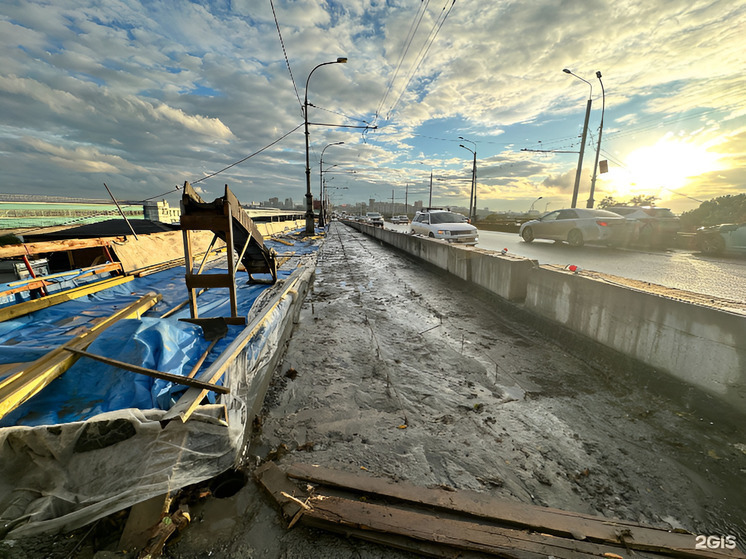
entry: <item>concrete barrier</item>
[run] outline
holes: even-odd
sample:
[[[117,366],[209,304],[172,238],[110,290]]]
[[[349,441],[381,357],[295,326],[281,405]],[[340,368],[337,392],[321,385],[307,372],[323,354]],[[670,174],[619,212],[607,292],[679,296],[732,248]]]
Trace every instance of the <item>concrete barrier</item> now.
[[[349,225],[369,235],[446,271],[460,278],[474,283],[510,301],[523,301],[526,295],[527,277],[528,271],[538,264],[536,261],[511,255],[498,253],[463,245],[451,244],[445,241],[407,234],[350,221]]]
[[[702,295],[588,271],[574,273],[557,266],[539,266],[536,261],[470,247],[451,245],[444,241],[415,236],[349,221],[348,225],[506,299],[538,319],[562,326],[573,333],[701,389],[725,402],[741,413],[746,414],[746,304],[729,302]]]
[[[556,266],[539,266],[529,272],[525,308],[615,350],[674,376],[721,398],[741,411],[746,412],[746,314],[735,305],[728,306],[726,301],[721,302],[721,308],[714,306],[719,303],[713,298],[592,272],[576,274]]]

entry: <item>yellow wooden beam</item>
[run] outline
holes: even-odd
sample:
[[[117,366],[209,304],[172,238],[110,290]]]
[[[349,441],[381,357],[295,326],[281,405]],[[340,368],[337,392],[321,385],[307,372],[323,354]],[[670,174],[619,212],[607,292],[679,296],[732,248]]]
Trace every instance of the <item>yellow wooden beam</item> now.
[[[78,360],[79,356],[65,350],[65,347],[84,350],[91,344],[93,340],[107,328],[119,320],[130,318],[138,318],[161,299],[161,294],[150,292],[131,304],[118,311],[102,321],[94,325],[65,344],[56,348],[40,358],[3,380],[0,386],[0,419],[36,394],[68,369]]]
[[[134,276],[118,276],[57,293],[41,298],[23,302],[8,307],[0,308],[0,322],[12,319],[21,316],[71,300],[92,294],[108,288],[134,280]]]

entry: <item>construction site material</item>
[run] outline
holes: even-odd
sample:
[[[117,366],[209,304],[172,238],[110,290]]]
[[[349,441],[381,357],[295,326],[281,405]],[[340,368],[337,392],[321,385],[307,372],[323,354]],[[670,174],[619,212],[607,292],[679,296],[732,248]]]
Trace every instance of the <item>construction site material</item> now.
[[[0,322],[15,318],[74,299],[86,296],[133,280],[133,276],[118,276],[61,292],[55,293],[47,296],[16,304],[8,307],[0,308]]]
[[[231,391],[223,386],[206,383],[197,379],[150,369],[94,354],[81,350],[66,346],[63,349],[76,355],[98,361],[124,370],[175,383],[223,394]]]
[[[100,275],[106,273],[121,272],[121,264],[117,262],[108,262],[108,263],[76,270],[67,271],[43,276],[38,276],[8,283],[6,289],[0,292],[1,297],[49,286],[54,284],[62,280],[76,280],[93,275]]]
[[[274,252],[263,245],[263,238],[253,222],[243,210],[238,200],[226,185],[224,196],[208,204],[199,196],[189,183],[185,182],[183,191],[181,224],[183,235],[186,273],[185,279],[189,294],[191,315],[193,319],[199,317],[196,290],[200,288],[228,288],[231,307],[231,319],[238,319],[236,295],[236,279],[237,263],[242,263],[250,278],[255,273],[270,273],[274,282],[277,278],[277,272]],[[229,249],[227,253],[228,274],[202,274],[202,265],[197,273],[193,272],[193,261],[194,249],[190,235],[193,230],[208,230],[224,241]],[[238,252],[238,259],[234,260],[234,251]]]
[[[423,488],[372,477],[366,474],[356,474],[299,464],[292,465],[284,473],[271,461],[256,470],[256,479],[278,503],[286,520],[292,525],[297,522],[432,556],[446,556],[463,551],[508,557],[537,558],[550,556],[572,559],[580,557],[626,557],[632,554],[639,557],[746,558],[738,549],[699,550],[695,534],[675,533],[627,522],[512,502],[500,501],[483,494],[466,491]],[[291,477],[303,481],[308,490],[303,490],[290,481]]]
[[[298,269],[286,280],[283,291],[274,297],[274,301],[251,321],[241,333],[221,355],[205,370],[199,375],[199,379],[214,385],[223,375],[228,367],[252,340],[254,340],[273,318],[273,314],[289,296],[299,297],[296,287],[301,280],[302,274],[302,269]],[[178,417],[182,422],[187,421],[206,394],[205,390],[190,388],[171,408],[164,416],[163,421],[169,421]]]
[[[51,405],[40,409],[25,406],[16,412],[29,422],[15,421],[0,428],[0,538],[20,539],[42,533],[67,532],[144,501],[214,477],[236,465],[253,420],[261,405],[275,366],[282,353],[315,268],[315,254],[311,254],[288,283],[289,270],[280,271],[280,281],[272,286],[242,283],[238,288],[240,313],[266,316],[262,326],[237,354],[229,337],[247,330],[229,326],[229,334],[212,349],[233,359],[224,365],[223,380],[231,392],[219,395],[217,404],[198,403],[189,421],[163,421],[166,412],[160,404],[177,398],[164,381],[124,373],[95,362],[78,363],[55,383],[66,383],[76,396],[70,402],[50,399]],[[146,316],[136,321],[122,321],[83,350],[134,364],[138,355],[147,358],[145,367],[165,371],[167,363],[176,363],[185,374],[208,344],[192,324]],[[138,289],[161,287],[170,306],[183,297],[183,286],[175,273],[136,279]],[[220,297],[211,290],[204,294],[203,308],[219,317],[227,304],[224,292]],[[278,306],[273,304],[297,277],[292,296],[285,296]],[[212,367],[210,354],[199,377]],[[76,405],[87,408],[70,413],[67,409]],[[52,391],[46,390],[39,394],[39,403]],[[47,407],[62,407],[59,411],[46,414]],[[129,398],[133,395],[138,397],[136,404]],[[93,385],[109,383],[105,388]],[[54,323],[58,316],[48,317]]]
[[[160,294],[152,292],[143,296],[136,301],[87,329],[65,344],[55,349],[18,371],[4,378],[0,386],[0,419],[40,391],[67,370],[78,360],[79,356],[73,354],[64,348],[71,348],[85,350],[100,333],[121,319],[137,317],[157,303],[162,298]]]
[[[80,249],[100,247],[109,247],[112,242],[120,242],[124,241],[124,237],[108,237],[104,238],[84,239],[76,239],[30,243],[15,245],[8,245],[0,247],[0,258],[11,258],[58,252],[80,250]]]

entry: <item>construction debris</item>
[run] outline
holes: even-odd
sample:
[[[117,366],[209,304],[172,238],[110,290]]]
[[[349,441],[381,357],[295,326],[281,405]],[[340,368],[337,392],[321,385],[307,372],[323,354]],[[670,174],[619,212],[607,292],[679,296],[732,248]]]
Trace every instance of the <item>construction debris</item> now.
[[[257,480],[277,503],[290,527],[299,523],[435,557],[454,557],[466,552],[505,557],[536,558],[624,557],[741,558],[746,556],[736,549],[699,550],[694,534],[667,531],[634,523],[496,499],[477,492],[424,488],[373,477],[367,474],[346,472],[295,463],[284,472],[269,461],[254,472]],[[303,482],[305,490],[290,480]]]

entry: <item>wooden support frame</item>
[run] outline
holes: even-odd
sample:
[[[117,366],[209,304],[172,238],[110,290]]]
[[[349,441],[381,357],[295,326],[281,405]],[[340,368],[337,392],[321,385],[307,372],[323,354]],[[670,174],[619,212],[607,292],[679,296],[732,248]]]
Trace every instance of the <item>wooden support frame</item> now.
[[[32,397],[66,371],[78,360],[79,356],[65,350],[65,347],[85,350],[99,334],[119,320],[129,318],[139,318],[142,314],[162,299],[161,294],[150,292],[131,304],[116,312],[104,320],[92,326],[62,346],[56,348],[33,362],[24,364],[22,368],[4,378],[0,384],[0,419]]]

